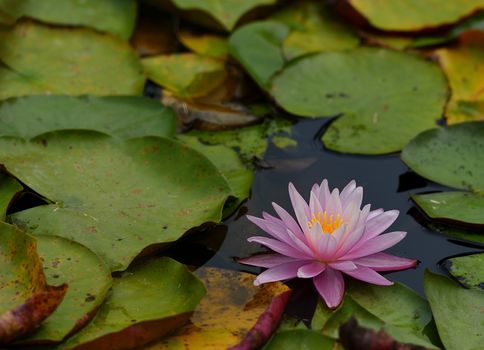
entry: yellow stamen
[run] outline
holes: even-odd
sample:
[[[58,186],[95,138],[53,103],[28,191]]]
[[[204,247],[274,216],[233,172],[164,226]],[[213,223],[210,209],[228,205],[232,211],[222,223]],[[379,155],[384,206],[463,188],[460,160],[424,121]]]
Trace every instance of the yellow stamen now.
[[[332,234],[335,230],[339,228],[344,222],[340,214],[337,214],[335,218],[333,214],[330,214],[328,220],[328,215],[326,211],[324,211],[321,219],[321,212],[318,212],[316,216],[313,212],[311,220],[307,222],[308,226],[310,230],[316,223],[319,223],[324,233]]]

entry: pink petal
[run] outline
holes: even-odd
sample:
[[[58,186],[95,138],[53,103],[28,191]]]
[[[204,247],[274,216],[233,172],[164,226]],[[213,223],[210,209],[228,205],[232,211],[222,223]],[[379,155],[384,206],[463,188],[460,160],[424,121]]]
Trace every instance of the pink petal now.
[[[246,216],[249,221],[250,221],[269,234],[275,238],[286,243],[290,245],[291,244],[291,240],[287,235],[286,231],[286,227],[282,223],[282,221],[274,217],[271,219],[269,214],[264,213],[267,219],[263,219],[249,215]],[[280,224],[276,221],[273,220],[279,220]]]
[[[363,235],[365,227],[364,226],[360,226],[353,231],[349,231],[344,234],[341,239],[338,245],[340,246],[336,249],[336,257],[338,257],[342,256],[352,249],[355,245],[361,238]]]
[[[312,214],[317,216],[318,213],[321,213],[322,216],[323,212],[323,211],[316,194],[314,193],[316,192],[311,191],[310,196],[310,205],[309,203],[310,209]]]
[[[299,260],[297,261],[290,262],[278,265],[265,271],[258,275],[254,282],[255,286],[265,283],[278,281],[291,279],[297,276],[297,272],[300,267],[308,263],[308,261]]]
[[[368,267],[376,271],[394,271],[406,269],[414,267],[417,265],[417,261],[415,260],[403,258],[380,252],[354,260],[355,263],[360,266]]]
[[[327,204],[326,208],[323,209],[327,211],[328,215],[332,214],[336,216],[338,214],[342,214],[342,207],[339,195],[339,191],[336,187],[331,193],[329,200]]]
[[[300,278],[312,278],[318,275],[323,272],[326,268],[324,264],[317,262],[312,262],[310,263],[305,265],[299,268],[297,275]]]
[[[238,262],[243,264],[260,267],[269,268],[285,263],[292,262],[297,259],[278,254],[262,254],[260,255],[255,255],[247,258],[239,259],[238,258]]]
[[[344,293],[344,280],[341,272],[334,270],[328,267],[324,272],[317,276],[313,278],[313,282],[317,290],[329,308],[335,308],[341,303]]]
[[[344,203],[342,199],[341,201],[343,209],[343,217],[349,219],[347,218],[352,218],[359,214],[362,202],[363,196],[363,188],[361,187],[357,187],[350,195]]]
[[[343,260],[352,260],[369,255],[382,251],[389,248],[393,246],[402,240],[406,236],[406,232],[400,231],[396,231],[381,235],[366,241],[361,246],[351,249],[348,254],[347,254],[340,258]]]
[[[301,239],[303,239],[304,235],[300,227],[296,221],[285,209],[281,207],[276,203],[273,202],[272,205],[274,209],[281,219],[286,226],[288,228],[297,236]]]
[[[385,211],[381,208],[374,210],[370,212],[368,216],[367,221],[384,212]]]
[[[248,242],[255,242],[263,245],[274,251],[283,255],[298,259],[307,259],[308,257],[303,253],[297,249],[283,242],[273,239],[265,237],[259,236],[255,236],[248,238]]]
[[[328,264],[329,266],[330,267],[336,270],[343,271],[343,272],[355,270],[357,269],[357,267],[353,262],[349,261],[336,261],[338,262],[333,262]]]
[[[304,232],[307,230],[307,222],[310,218],[310,212],[308,204],[306,202],[296,189],[292,183],[289,183],[289,191],[290,199],[296,215],[299,225]]]
[[[318,258],[324,261],[328,259],[333,256],[336,248],[337,242],[335,238],[331,234],[323,233],[321,228],[319,224],[313,226],[309,233],[307,237],[310,247],[314,252]]]
[[[366,225],[364,236],[363,240],[367,240],[375,237],[384,232],[388,228],[392,225],[397,218],[399,214],[399,210],[390,210],[382,213],[369,220],[367,220]]]
[[[356,184],[355,180],[351,180],[343,189],[341,192],[340,197],[343,207],[345,207],[348,202],[348,199],[352,193],[355,189],[356,188]]]
[[[329,200],[330,196],[329,186],[328,185],[328,181],[325,179],[324,179],[321,184],[319,190],[319,201],[323,209],[325,209],[328,205]]]
[[[382,276],[378,273],[371,269],[366,267],[359,267],[355,270],[349,271],[345,271],[345,275],[346,274],[352,277],[366,282],[378,285],[391,285],[394,283],[387,279]]]
[[[287,234],[288,236],[291,240],[290,245],[297,248],[304,253],[309,257],[314,257],[314,253],[308,245],[297,237],[288,229],[287,230]]]

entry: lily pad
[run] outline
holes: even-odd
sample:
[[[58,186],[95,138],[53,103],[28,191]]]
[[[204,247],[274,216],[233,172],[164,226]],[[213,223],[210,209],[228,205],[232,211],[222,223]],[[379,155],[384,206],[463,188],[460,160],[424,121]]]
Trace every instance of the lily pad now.
[[[416,31],[445,25],[454,23],[480,9],[484,7],[483,1],[479,0],[450,1],[443,3],[439,0],[396,0],[392,1],[380,0],[350,0],[350,4],[365,17],[366,17],[371,24],[379,29],[395,31]]]
[[[271,339],[262,349],[265,350],[291,350],[295,349],[306,350],[333,350],[335,345],[335,341],[317,332],[309,330],[299,330],[286,330],[277,332]]]
[[[60,236],[79,242],[103,258],[112,271],[124,270],[134,258],[148,246],[175,241],[188,230],[207,222],[218,222],[225,202],[231,191],[226,181],[210,161],[194,150],[175,141],[156,137],[137,138],[124,141],[94,132],[71,131],[48,134],[29,141],[12,138],[0,139],[0,162],[11,173],[35,191],[52,201],[52,204],[35,207],[14,214],[11,218],[13,222],[36,235],[49,234]]]
[[[460,240],[469,242],[473,243],[475,242],[480,244],[484,246],[484,230],[473,230],[466,228],[450,226],[438,223],[439,224],[433,223],[429,225],[429,229],[430,229],[446,236]]]
[[[449,220],[478,225],[484,225],[484,195],[475,194],[470,192],[454,191],[456,192],[448,192],[425,194],[418,194],[411,197],[420,208],[432,219],[440,219]]]
[[[8,136],[29,139],[42,134],[53,131],[70,129],[85,130],[94,130],[122,138],[128,138],[144,136],[172,137],[175,133],[176,127],[176,117],[171,109],[165,107],[158,102],[143,97],[129,96],[111,96],[105,97],[85,96],[81,97],[59,96],[30,96],[21,98],[15,98],[0,102],[0,136]]]
[[[51,315],[60,303],[67,289],[67,285],[62,285],[58,287],[52,287],[47,284],[43,271],[42,263],[36,251],[36,240],[13,226],[0,222],[0,329],[0,344],[8,343],[32,331],[46,318]]]
[[[326,3],[319,1],[299,1],[287,7],[270,17],[274,20],[284,23],[291,29],[289,34],[284,40],[282,44],[285,57],[289,60],[306,54],[323,51],[334,51],[350,49],[359,45],[359,38],[350,27],[338,18],[331,7]]]
[[[276,0],[207,0],[203,1],[193,0],[172,0],[174,5],[183,10],[200,10],[209,14],[221,24],[226,29],[230,31],[234,28],[238,21],[244,14],[257,7],[267,5],[271,5],[276,3]]]
[[[78,330],[88,323],[104,300],[111,286],[112,282],[110,270],[99,257],[78,243],[59,237],[45,235],[37,237],[38,247],[38,253],[43,263],[45,275],[48,283],[55,284],[63,283],[68,284],[69,288],[62,302],[52,315],[47,318],[34,333],[20,341],[21,344],[60,342],[68,335]]]
[[[149,57],[142,60],[144,70],[148,78],[158,84],[167,89],[177,96],[187,98],[199,97],[209,93],[223,83],[226,77],[225,62],[213,58],[191,53],[182,53],[180,54],[174,54]]]
[[[446,115],[448,124],[452,124],[475,120],[484,120],[484,66],[482,63],[484,60],[484,33],[469,33],[469,35],[465,35],[458,46],[450,48],[444,48],[434,51],[448,79],[452,91],[450,100],[447,106]]]
[[[247,24],[236,30],[229,38],[229,51],[241,64],[258,85],[265,90],[269,89],[270,78],[276,73],[283,68],[285,62],[281,46],[283,41],[289,33],[289,27],[281,23],[273,21],[260,21]]]
[[[432,320],[432,316],[428,303],[409,288],[397,283],[392,286],[383,287],[370,285],[351,280],[347,295],[342,306],[335,310],[330,310],[320,301],[313,320],[313,329],[321,329],[323,334],[335,338],[339,337],[339,328],[354,316],[362,326],[374,330],[383,330],[395,340],[402,343],[418,345],[431,349],[438,349],[432,342],[433,335],[427,333]]]
[[[483,291],[484,289],[484,254],[475,254],[447,259],[442,264],[455,279],[466,288],[475,289]]]
[[[484,315],[482,311],[483,300],[484,296],[482,291],[465,289],[449,279],[443,276],[431,273],[427,270],[424,275],[424,283],[425,293],[429,301],[439,334],[443,344],[447,350],[475,350],[481,348],[484,341]]]
[[[135,24],[137,9],[137,3],[133,0],[103,0],[105,1],[91,0],[78,1],[76,0],[22,0],[16,4],[12,4],[12,0],[0,0],[0,10],[7,12],[14,11],[16,19],[22,16],[33,18],[40,21],[55,24],[75,26],[87,26],[102,31],[110,32],[119,36],[124,39],[128,39],[131,35]]]
[[[341,152],[365,154],[381,154],[399,151],[407,142],[421,131],[434,127],[436,120],[441,118],[447,92],[445,78],[437,66],[410,54],[375,48],[358,48],[342,52],[327,52],[303,58],[286,67],[283,72],[273,80],[272,93],[279,105],[289,112],[303,117],[328,117],[344,114],[329,126],[322,139],[327,148]]]
[[[0,173],[0,221],[5,221],[6,215],[8,208],[14,197],[17,193],[23,190],[23,186],[14,178],[4,173]]]
[[[246,273],[212,268],[201,268],[194,273],[203,280],[207,289],[207,295],[198,306],[190,320],[191,322],[174,334],[147,348],[147,350],[178,349],[183,346],[189,346],[185,349],[225,349],[240,342],[272,301],[273,297],[288,290],[286,286],[281,283],[267,284],[257,288],[253,284],[255,276]]]
[[[58,349],[95,349],[99,350],[116,349],[131,349],[139,347],[153,340],[161,337],[175,330],[186,322],[205,293],[202,282],[192,275],[185,266],[171,259],[165,257],[151,260],[131,267],[122,276],[114,278],[112,290],[108,297],[99,310],[95,318],[84,328],[78,333],[59,346]]]
[[[434,129],[423,132],[413,139],[402,151],[401,158],[410,168],[420,175],[438,183],[460,189],[470,190],[478,193],[484,191],[484,169],[482,165],[484,161],[484,122],[469,122],[442,128]]]
[[[209,34],[196,34],[189,31],[183,30],[178,33],[178,37],[183,45],[195,53],[206,56],[222,59],[226,59],[228,56],[228,43],[226,38],[217,35]]]
[[[4,64],[0,69],[3,83],[0,93],[0,99],[11,97],[38,94],[55,94],[78,95],[86,94],[103,95],[140,95],[143,91],[145,79],[138,59],[135,53],[125,41],[110,35],[106,35],[87,29],[57,28],[24,21],[11,28],[0,28],[0,40],[2,44],[0,59]]]

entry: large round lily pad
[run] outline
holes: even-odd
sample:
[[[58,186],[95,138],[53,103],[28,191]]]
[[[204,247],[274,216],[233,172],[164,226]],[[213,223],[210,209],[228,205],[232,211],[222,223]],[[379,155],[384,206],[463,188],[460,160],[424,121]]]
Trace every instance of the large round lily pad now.
[[[85,0],[81,1],[77,0],[22,0],[15,3],[11,0],[0,0],[0,11],[11,12],[17,17],[23,16],[33,18],[44,22],[56,24],[76,26],[88,26],[103,31],[114,33],[127,40],[130,37],[135,25],[137,4],[134,0]]]
[[[413,139],[403,150],[401,156],[403,161],[413,170],[420,175],[438,183],[456,188],[480,192],[484,191],[484,122],[471,122],[454,125],[446,128],[433,129],[423,132]]]
[[[443,344],[447,350],[471,350],[480,349],[484,343],[484,318],[482,310],[484,296],[482,291],[465,289],[446,277],[425,271],[424,278],[424,283],[425,293],[429,301],[439,334]]]
[[[2,345],[32,331],[46,318],[53,312],[60,303],[67,289],[67,285],[62,285],[58,287],[52,287],[47,284],[43,269],[42,262],[36,251],[36,240],[31,236],[4,222],[0,222],[0,341]]]
[[[380,29],[396,31],[415,31],[444,25],[453,23],[466,16],[484,7],[482,0],[468,0],[452,1],[430,0],[394,0],[390,1],[384,0],[350,0],[351,5],[367,18],[371,24]]]
[[[11,218],[16,224],[35,234],[51,234],[64,237],[81,243],[102,257],[112,270],[124,270],[136,255],[149,245],[171,242],[179,238],[189,229],[207,222],[218,222],[226,199],[231,193],[230,187],[216,168],[201,154],[173,140],[154,137],[132,139],[125,141],[94,132],[71,131],[48,134],[29,141],[12,138],[0,139],[0,162],[15,176],[37,192],[53,202],[49,205],[40,206],[17,213]]]
[[[60,96],[29,96],[27,97],[9,99],[0,102],[0,136],[8,136],[29,139],[45,133],[60,130],[94,130],[122,138],[128,138],[144,136],[153,136],[170,137],[175,134],[176,126],[176,116],[172,110],[163,106],[159,102],[142,97],[132,96],[109,96],[105,97],[85,96],[80,97]]]
[[[343,115],[330,125],[322,138],[325,146],[333,150],[350,153],[375,154],[389,153],[400,150],[407,142],[421,131],[434,127],[436,120],[441,118],[447,94],[445,78],[437,66],[410,54],[375,48],[358,48],[342,52],[327,52],[303,58],[290,65],[273,80],[272,93],[279,105],[291,113],[306,117],[325,117]]]
[[[0,98],[37,94],[56,94],[79,95],[85,94],[104,95],[138,95],[142,93],[145,80],[138,58],[135,53],[126,42],[111,35],[106,35],[87,29],[57,28],[30,22],[20,22],[14,28],[0,28],[0,39],[2,46],[0,53],[0,60],[6,65],[0,66],[0,74],[2,78],[2,88],[0,92]]]
[[[482,291],[484,291],[484,254],[478,253],[479,254],[474,254],[446,259],[443,263],[443,267],[447,269],[450,274],[461,284],[466,288],[475,289]]]
[[[477,194],[469,192],[455,191],[451,192],[447,192],[426,194],[418,194],[411,197],[422,210],[432,219],[440,219],[456,221],[479,225],[484,225],[484,195]]]
[[[102,305],[93,321],[78,333],[61,345],[56,349],[96,349],[100,350],[111,349],[134,349],[174,331],[188,320],[191,314],[205,293],[203,283],[190,273],[184,265],[168,258],[159,258],[150,260],[132,267],[121,276],[113,280],[112,291]]]
[[[26,338],[21,339],[21,343],[34,343],[59,342],[67,335],[83,327],[95,314],[98,308],[103,302],[111,286],[112,280],[110,270],[99,257],[78,243],[59,237],[45,235],[37,237],[38,252],[43,264],[47,282],[51,284],[65,283],[70,286],[62,302],[52,315],[45,320],[36,331]]]

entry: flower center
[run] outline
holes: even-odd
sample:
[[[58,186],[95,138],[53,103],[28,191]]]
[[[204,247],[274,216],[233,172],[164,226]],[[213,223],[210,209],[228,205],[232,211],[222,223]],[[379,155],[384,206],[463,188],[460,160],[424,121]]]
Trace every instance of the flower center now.
[[[310,230],[316,223],[319,223],[324,233],[332,234],[335,230],[339,228],[344,222],[340,214],[337,214],[335,218],[333,214],[329,215],[324,211],[322,216],[319,211],[316,216],[313,212],[312,216],[312,220],[306,222]]]

